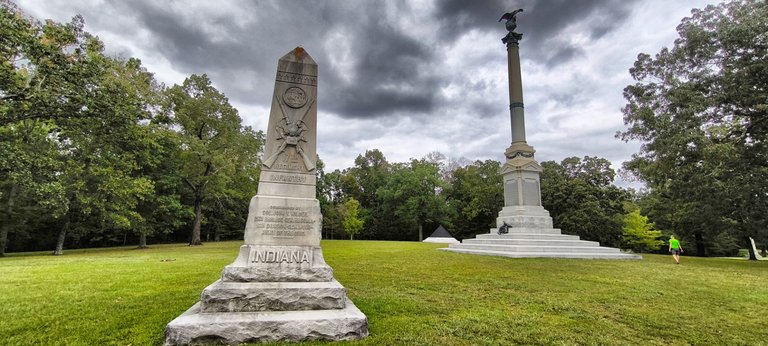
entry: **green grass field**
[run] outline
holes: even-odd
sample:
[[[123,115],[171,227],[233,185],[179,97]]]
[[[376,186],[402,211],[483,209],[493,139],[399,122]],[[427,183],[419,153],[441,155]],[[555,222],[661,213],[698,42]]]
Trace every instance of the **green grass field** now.
[[[671,256],[645,255],[642,261],[539,259],[515,259],[447,253],[435,249],[446,245],[402,242],[348,241],[323,241],[325,260],[335,269],[335,276],[348,290],[349,297],[368,316],[370,336],[362,341],[343,343],[357,345],[511,345],[515,344],[598,345],[768,345],[768,261],[752,261],[683,257],[681,265],[674,265]],[[69,251],[59,258],[43,254],[14,254],[0,261],[0,345],[161,345],[165,325],[197,301],[202,289],[217,279],[222,268],[235,258],[240,242],[223,242],[193,248],[181,245],[155,246],[145,251],[128,248]],[[329,344],[315,341],[306,345]]]

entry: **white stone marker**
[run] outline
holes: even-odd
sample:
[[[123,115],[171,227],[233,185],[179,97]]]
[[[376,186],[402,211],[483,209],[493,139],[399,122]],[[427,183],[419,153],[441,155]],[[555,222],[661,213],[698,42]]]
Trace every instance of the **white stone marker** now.
[[[250,342],[320,340],[353,340],[368,336],[367,318],[346,296],[346,289],[334,279],[332,269],[325,263],[320,245],[322,217],[315,187],[317,103],[317,65],[302,47],[298,47],[279,59],[266,140],[264,159],[257,195],[252,198],[245,228],[245,241],[235,261],[223,269],[222,278],[203,290],[200,301],[166,326],[166,345],[181,345],[215,343],[236,344]]]

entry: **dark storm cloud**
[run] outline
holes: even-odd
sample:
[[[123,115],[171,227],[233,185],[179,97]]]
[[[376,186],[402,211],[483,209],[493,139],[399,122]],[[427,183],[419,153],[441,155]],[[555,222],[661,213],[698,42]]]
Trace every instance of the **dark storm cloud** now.
[[[286,1],[245,3],[241,11],[247,11],[253,18],[240,26],[229,19],[211,17],[203,18],[208,26],[216,29],[218,35],[207,32],[200,22],[177,13],[163,3],[148,1],[129,1],[121,4],[127,14],[135,16],[139,25],[151,31],[155,41],[155,48],[188,73],[207,73],[230,97],[257,102],[270,99],[276,60],[297,45],[303,45],[320,65],[320,81],[325,95],[323,107],[344,117],[376,117],[402,111],[426,113],[433,108],[440,80],[426,68],[434,58],[429,48],[382,18],[385,4],[376,2],[354,3],[343,1],[310,2],[302,1]],[[329,62],[336,52],[332,47],[324,47],[327,33],[342,29],[355,57],[355,63],[345,67],[343,71],[331,71]],[[248,72],[258,80],[245,81],[231,71]],[[404,2],[396,2],[397,11],[408,12],[410,5]],[[351,82],[345,82],[339,72],[349,73],[353,78]],[[245,87],[243,83],[250,84],[255,90]],[[217,40],[219,35],[226,39]]]
[[[230,18],[217,18],[207,14],[202,18],[192,18],[176,12],[163,2],[147,1],[131,1],[119,3],[127,11],[135,16],[141,26],[150,31],[155,40],[154,48],[183,70],[198,74],[203,73],[215,75],[228,70],[250,71],[259,75],[269,70],[268,66],[274,65],[277,59],[291,49],[296,40],[272,23],[264,23],[271,19],[275,19],[274,10],[258,3],[252,4],[241,10],[252,12],[257,22],[241,28]],[[216,31],[217,35],[204,31],[203,19]],[[277,51],[280,46],[273,44],[273,41],[287,41],[283,52]],[[274,70],[266,75],[259,77],[273,78]],[[219,80],[217,84],[226,84],[227,80]]]
[[[353,78],[351,83],[344,82],[339,74],[325,74],[328,79],[330,98],[341,101],[329,105],[329,110],[350,117],[374,117],[405,110],[414,112],[425,113],[431,111],[434,105],[436,93],[441,82],[439,76],[433,74],[428,67],[436,56],[422,43],[391,26],[375,21],[371,23],[361,23],[353,28],[348,38],[356,55],[356,63],[346,68]],[[329,55],[335,52],[325,51]]]
[[[498,32],[499,40],[505,33],[503,24],[497,22],[502,13],[520,7],[526,11],[518,15],[519,31],[524,33],[522,57],[551,68],[583,54],[583,49],[569,42],[567,28],[580,24],[592,39],[602,37],[620,25],[630,12],[631,1],[591,0],[574,1],[436,0],[434,13],[420,13],[415,4],[407,1],[301,1],[297,0],[241,2],[236,10],[242,15],[234,19],[231,12],[207,13],[188,11],[178,3],[137,0],[121,2],[109,2],[104,6],[112,6],[115,14],[135,20],[135,27],[148,31],[154,51],[165,56],[181,74],[208,74],[216,86],[232,99],[251,104],[264,104],[270,101],[277,59],[298,45],[303,45],[319,64],[323,110],[338,114],[344,118],[374,118],[409,114],[429,114],[443,103],[455,101],[440,99],[440,89],[452,82],[454,71],[444,71],[435,67],[442,63],[442,53],[463,35],[474,30]],[[418,34],[396,22],[413,15],[424,30]],[[352,57],[340,67],[330,68],[343,53]],[[469,69],[488,62],[468,59],[462,62]],[[348,52],[329,44],[332,36],[348,47]],[[84,16],[109,21],[96,12]]]
[[[449,39],[474,28],[481,29],[499,28],[499,39],[505,35],[502,23],[497,23],[503,13],[521,8],[525,11],[517,15],[518,32],[524,33],[522,44],[525,48],[520,54],[548,67],[552,67],[566,62],[583,53],[582,49],[567,42],[568,28],[574,25],[582,25],[586,27],[591,39],[598,39],[620,26],[627,19],[636,0],[560,0],[538,1],[529,0],[521,1],[488,0],[472,1],[470,6],[466,1],[459,0],[437,1],[438,8],[436,14],[442,26],[441,33]]]

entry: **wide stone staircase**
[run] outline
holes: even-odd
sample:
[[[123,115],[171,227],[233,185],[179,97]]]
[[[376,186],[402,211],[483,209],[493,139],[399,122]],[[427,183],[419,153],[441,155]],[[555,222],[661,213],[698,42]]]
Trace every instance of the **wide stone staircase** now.
[[[510,228],[509,233],[499,234],[497,229],[491,229],[490,234],[479,234],[475,239],[465,239],[459,244],[450,244],[448,248],[441,248],[440,250],[462,253],[520,258],[535,258],[540,257],[563,258],[592,259],[627,259],[632,260],[643,259],[640,255],[623,252],[616,248],[600,246],[599,242],[581,240],[577,235],[563,235],[559,229],[551,228]]]

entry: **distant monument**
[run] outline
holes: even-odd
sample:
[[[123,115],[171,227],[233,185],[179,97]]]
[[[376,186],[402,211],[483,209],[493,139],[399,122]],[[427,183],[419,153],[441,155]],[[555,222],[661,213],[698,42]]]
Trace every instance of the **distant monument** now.
[[[431,235],[427,238],[422,241],[424,242],[439,243],[456,244],[461,243],[456,239],[440,224]]]
[[[560,229],[554,229],[551,217],[541,204],[540,183],[540,174],[544,169],[534,158],[535,149],[527,144],[525,134],[524,109],[519,51],[519,43],[523,35],[513,31],[517,28],[516,16],[522,9],[503,14],[499,21],[506,20],[505,25],[508,33],[502,40],[507,49],[512,144],[505,150],[506,162],[500,170],[503,177],[505,206],[500,212],[496,222],[498,228],[491,229],[491,233],[478,235],[476,239],[465,239],[462,244],[452,244],[443,250],[464,253],[513,257],[554,257],[577,258],[631,259],[642,259],[639,255],[622,253],[619,249],[599,246],[597,242],[579,240],[578,236],[562,235]]]
[[[200,301],[166,326],[166,345],[180,345],[210,343],[236,344],[250,342],[320,340],[353,340],[368,336],[367,317],[347,298],[345,288],[334,279],[332,269],[325,263],[320,245],[322,216],[316,195],[317,75],[317,64],[301,46],[279,59],[268,127],[263,165],[257,195],[252,198],[245,228],[245,242],[234,262],[224,268],[220,279],[203,290]]]

